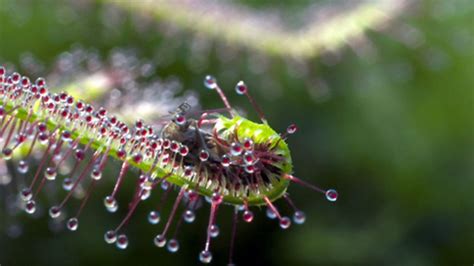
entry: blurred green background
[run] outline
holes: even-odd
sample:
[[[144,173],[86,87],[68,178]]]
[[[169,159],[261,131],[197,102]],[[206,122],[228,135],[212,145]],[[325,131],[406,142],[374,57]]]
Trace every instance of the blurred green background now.
[[[199,30],[183,29],[164,18],[152,17],[113,6],[107,1],[0,0],[0,62],[32,75],[47,75],[54,71],[59,57],[72,49],[94,50],[104,61],[117,48],[133,50],[137,58],[155,63],[150,79],[176,77],[185,90],[197,92],[202,107],[206,110],[222,106],[217,96],[202,87],[203,76],[210,73],[216,76],[234,105],[248,111],[249,117],[257,119],[246,100],[233,94],[233,88],[239,80],[244,79],[274,128],[283,132],[289,123],[296,123],[301,130],[289,139],[296,175],[326,188],[335,187],[341,195],[335,204],[328,203],[318,194],[293,184],[289,191],[295,202],[307,215],[306,224],[284,231],[255,208],[256,218],[252,224],[239,223],[235,260],[238,265],[472,265],[474,261],[474,119],[474,0],[411,2],[388,22],[365,31],[361,38],[351,39],[336,50],[304,58],[277,55],[207,35]],[[207,206],[200,211],[195,224],[183,227],[180,237],[181,249],[176,255],[154,247],[152,239],[162,228],[146,223],[146,214],[156,201],[139,208],[127,230],[130,241],[128,250],[121,251],[103,242],[103,233],[117,224],[124,215],[124,209],[113,215],[106,212],[101,200],[110,190],[117,169],[109,166],[110,177],[93,196],[77,232],[50,232],[46,215],[33,219],[22,213],[13,218],[8,216],[2,206],[0,229],[13,222],[22,228],[22,234],[12,238],[2,231],[0,237],[0,265],[198,265],[197,255],[204,243]],[[291,1],[275,5],[269,1],[243,1],[237,3],[257,12],[282,10],[286,20],[306,21],[299,16],[312,1]],[[231,216],[230,208],[224,208],[217,219],[223,233],[212,245],[215,266],[227,263]],[[331,7],[330,18],[356,7],[361,1],[315,1]],[[41,66],[32,71],[27,64],[32,57]],[[123,192],[119,200],[123,204],[130,199]],[[291,213],[285,203],[279,203],[284,213]]]

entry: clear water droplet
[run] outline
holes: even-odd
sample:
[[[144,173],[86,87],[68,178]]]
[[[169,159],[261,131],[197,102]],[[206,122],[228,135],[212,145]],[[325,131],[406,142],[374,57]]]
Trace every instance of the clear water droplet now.
[[[47,167],[45,171],[44,175],[45,173],[45,178],[50,181],[55,180],[57,174],[56,169],[52,167],[48,167],[48,169]]]
[[[325,194],[328,201],[334,202],[336,201],[338,197],[338,193],[337,191],[333,189],[328,189],[330,190],[327,190]]]
[[[209,233],[212,238],[214,238],[218,237],[220,230],[219,232],[219,227],[217,225],[213,224],[213,226],[212,224],[209,230]]]
[[[273,210],[271,208],[267,208],[266,213],[267,217],[270,219],[275,219],[277,217]]]
[[[186,117],[184,115],[180,114],[176,114],[174,120],[177,125],[182,126],[186,124]]]
[[[25,211],[29,214],[33,214],[36,210],[36,204],[34,200],[31,200],[27,201],[27,202],[25,206]]]
[[[299,129],[298,128],[295,124],[292,124],[287,127],[287,132],[288,134],[292,134],[297,133],[295,132]]]
[[[282,217],[279,223],[280,227],[283,229],[288,229],[290,227],[291,223],[291,222],[290,218],[285,216],[286,217]]]
[[[116,199],[111,196],[107,196],[104,200],[104,204],[107,210],[112,213],[116,211],[117,211],[118,207],[118,203],[117,203]]]
[[[228,167],[231,165],[231,160],[229,156],[225,154],[221,157],[221,162],[222,166],[227,168]]]
[[[256,169],[255,166],[251,165],[248,165],[244,167],[245,171],[249,174],[253,174],[254,173]]]
[[[71,190],[73,186],[73,182],[71,178],[65,178],[63,181],[62,186],[64,190],[69,191]]]
[[[151,190],[149,189],[142,189],[141,193],[140,198],[142,201],[147,200],[151,195]]]
[[[158,224],[160,221],[160,213],[157,211],[151,211],[148,215],[148,220],[150,224]]]
[[[199,259],[202,263],[206,263],[206,264],[211,262],[212,260],[212,254],[211,252],[207,250],[203,250],[199,255]]]
[[[231,144],[231,147],[230,152],[231,150],[231,155],[236,156],[238,156],[242,154],[243,150],[243,148],[241,144],[236,142],[235,142]]]
[[[110,230],[108,231],[104,234],[104,239],[108,244],[112,244],[117,240],[117,236],[115,232],[116,231]]]
[[[167,248],[169,252],[174,253],[178,251],[179,249],[179,242],[175,239],[170,239],[167,245]]]
[[[78,227],[78,219],[74,217],[72,218],[70,218],[67,222],[67,228],[71,231],[76,231]]]
[[[46,145],[48,143],[49,139],[49,137],[47,133],[43,132],[41,132],[38,136],[39,143],[43,145]]]
[[[246,165],[251,166],[249,165],[254,165],[257,161],[257,160],[253,152],[251,151],[246,151],[243,156],[243,160],[245,164]]]
[[[254,146],[253,140],[249,138],[246,138],[243,143],[243,146],[245,150],[253,150]]]
[[[302,211],[296,211],[293,216],[293,221],[297,224],[303,224],[305,222],[306,218],[306,216],[304,212]]]
[[[126,235],[122,234],[118,236],[116,240],[116,247],[120,249],[126,249],[128,246],[128,239]]]
[[[247,92],[247,88],[246,84],[242,81],[239,81],[236,86],[235,89],[237,93],[237,94],[242,95],[246,93]]]
[[[252,212],[249,210],[245,210],[242,217],[243,217],[243,220],[248,223],[252,222],[254,217],[253,212]]]
[[[213,76],[209,75],[208,74],[205,78],[204,83],[205,87],[209,89],[215,89],[217,85],[216,80]]]
[[[29,167],[26,161],[22,160],[20,160],[18,164],[17,169],[19,173],[24,174],[28,172]]]
[[[185,221],[185,222],[189,223],[193,223],[196,217],[195,212],[191,210],[186,210],[184,214],[183,213],[183,217]]]
[[[23,188],[21,191],[20,195],[21,197],[24,201],[28,201],[31,200],[33,195],[31,189],[27,188]]]
[[[157,235],[154,239],[154,244],[158,247],[164,247],[166,244],[166,238],[160,234],[161,235]]]
[[[60,216],[61,212],[60,208],[57,206],[52,206],[49,210],[49,214],[51,218],[58,218]]]
[[[91,173],[91,178],[95,180],[100,180],[102,176],[102,172],[98,169],[93,169]]]
[[[12,156],[13,152],[10,148],[4,148],[2,152],[3,156],[3,159],[6,160],[10,160]]]
[[[201,150],[201,152],[199,154],[199,159],[203,162],[207,161],[209,158],[209,152],[205,150]]]
[[[223,196],[220,194],[216,192],[215,191],[212,195],[212,199],[211,197],[212,203],[217,204],[221,204],[223,200]]]

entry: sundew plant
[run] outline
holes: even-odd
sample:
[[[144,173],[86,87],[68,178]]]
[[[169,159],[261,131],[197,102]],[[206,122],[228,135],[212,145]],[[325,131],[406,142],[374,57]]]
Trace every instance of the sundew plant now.
[[[265,205],[269,219],[277,219],[282,230],[289,228],[292,220],[297,224],[304,224],[306,218],[304,212],[297,208],[286,192],[290,182],[295,182],[322,193],[331,202],[337,201],[338,193],[333,189],[323,190],[294,176],[290,151],[285,141],[289,135],[296,133],[298,127],[292,123],[284,133],[276,133],[269,125],[261,109],[250,95],[246,84],[242,80],[234,87],[237,93],[246,96],[261,119],[260,123],[253,122],[241,116],[230,104],[223,91],[212,76],[206,76],[204,84],[208,89],[215,90],[226,108],[200,111],[194,119],[188,112],[191,106],[185,102],[169,115],[158,119],[159,125],[151,126],[139,118],[133,125],[127,125],[102,107],[97,108],[73,97],[66,92],[50,93],[46,82],[42,77],[32,81],[16,72],[8,73],[4,67],[0,67],[0,136],[2,143],[2,160],[8,161],[24,147],[26,152],[15,166],[17,172],[22,175],[28,174],[30,157],[35,146],[42,146],[38,166],[19,193],[24,211],[29,214],[35,214],[38,203],[37,197],[46,183],[58,180],[67,192],[63,199],[49,208],[49,216],[53,219],[59,218],[71,197],[79,186],[85,186],[86,190],[79,207],[73,216],[67,218],[66,225],[69,230],[76,231],[79,227],[79,219],[96,185],[101,179],[114,177],[103,176],[103,170],[111,157],[122,161],[112,192],[104,198],[105,208],[110,212],[116,212],[119,206],[116,197],[131,166],[139,169],[133,196],[128,205],[128,212],[121,222],[113,229],[104,233],[105,243],[114,244],[120,249],[126,249],[129,243],[125,229],[139,203],[149,199],[152,192],[162,188],[162,202],[174,191],[178,191],[171,211],[167,218],[161,215],[160,205],[147,216],[150,224],[157,224],[163,219],[164,229],[154,237],[154,244],[173,253],[178,251],[180,246],[177,236],[181,222],[193,223],[198,206],[203,204],[203,198],[211,204],[204,247],[199,254],[199,259],[203,264],[212,262],[211,239],[219,236],[220,232],[216,217],[220,205],[230,205],[234,210],[229,259],[229,264],[234,264],[232,256],[238,218],[250,224],[254,218],[251,207]],[[292,219],[282,214],[273,203],[282,197],[293,209]],[[69,160],[73,166],[67,173],[58,176],[58,169]],[[172,236],[169,230],[173,224],[175,228]],[[185,206],[180,210],[180,204]]]

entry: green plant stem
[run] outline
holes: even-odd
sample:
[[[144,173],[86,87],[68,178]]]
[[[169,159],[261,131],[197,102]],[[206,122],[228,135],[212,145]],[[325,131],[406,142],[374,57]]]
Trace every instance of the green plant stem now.
[[[162,168],[156,167],[154,173],[159,178],[167,176],[166,180],[171,183],[181,187],[186,186],[189,188],[195,188],[198,193],[204,196],[211,196],[213,191],[201,187],[192,182],[186,180],[177,175],[171,175]],[[279,198],[285,193],[289,183],[289,180],[282,178],[280,182],[270,191],[264,195],[261,196],[251,196],[246,199],[249,205],[266,205],[263,196],[267,197],[272,201],[273,201]],[[24,107],[18,107],[11,115],[18,119],[32,123],[38,121],[43,121],[42,117],[34,113],[29,115],[29,113]],[[101,152],[105,152],[107,144],[97,139],[92,138],[86,135],[82,135],[79,142],[84,145],[91,143],[91,148],[98,150]],[[152,166],[149,162],[136,163],[129,158],[127,158],[128,163],[145,172],[148,172]],[[224,202],[226,203],[239,205],[240,204],[244,204],[244,200],[242,198],[226,195],[224,197]],[[62,130],[68,129],[66,127],[51,120],[47,120],[47,126],[49,130],[53,130],[57,128]],[[7,113],[13,109],[13,104],[9,102],[0,101],[0,105],[3,105]],[[111,146],[109,153],[109,155],[119,160],[122,160],[117,157],[117,149]],[[75,131],[72,131],[72,139],[77,139],[79,133]]]

